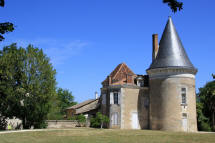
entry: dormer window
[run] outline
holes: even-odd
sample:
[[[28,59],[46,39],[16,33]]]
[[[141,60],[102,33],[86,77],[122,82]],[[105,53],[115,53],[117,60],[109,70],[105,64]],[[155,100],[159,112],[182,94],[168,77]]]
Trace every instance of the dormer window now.
[[[142,87],[144,87],[144,79],[142,75],[138,75],[137,79],[136,77],[136,82],[137,86]]]

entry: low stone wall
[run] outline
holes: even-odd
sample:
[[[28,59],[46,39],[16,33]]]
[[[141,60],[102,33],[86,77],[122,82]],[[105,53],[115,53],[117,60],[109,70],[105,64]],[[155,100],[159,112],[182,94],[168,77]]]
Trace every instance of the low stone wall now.
[[[79,126],[79,123],[77,121],[67,120],[48,120],[46,121],[48,124],[47,128],[73,128]]]

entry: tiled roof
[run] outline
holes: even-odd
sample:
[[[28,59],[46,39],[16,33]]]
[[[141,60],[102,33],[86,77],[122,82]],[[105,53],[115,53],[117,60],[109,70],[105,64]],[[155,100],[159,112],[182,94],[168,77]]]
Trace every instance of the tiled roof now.
[[[81,107],[91,103],[92,102],[98,99],[91,99],[87,100],[83,102],[72,106],[65,109],[76,109],[81,108]]]
[[[94,100],[94,101],[90,103],[85,105],[86,106],[82,106],[81,108],[76,109],[76,113],[74,114],[80,114],[85,113],[92,110],[97,109],[99,106],[99,99],[98,99]]]
[[[114,82],[114,80],[118,81],[123,80],[126,78],[126,75],[129,75],[134,76],[135,75],[133,71],[124,63],[119,64],[112,72],[111,72],[109,76],[111,77]],[[108,76],[102,83],[108,82],[109,78],[108,80]]]

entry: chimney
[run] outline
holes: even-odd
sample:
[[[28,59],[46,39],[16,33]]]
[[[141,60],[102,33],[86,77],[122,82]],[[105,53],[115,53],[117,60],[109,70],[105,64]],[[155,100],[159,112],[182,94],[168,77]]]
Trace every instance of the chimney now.
[[[112,83],[112,79],[111,76],[108,76],[109,85],[113,84]]]
[[[157,55],[159,49],[158,40],[158,34],[154,34],[152,35],[153,41],[153,48],[152,57],[152,61],[154,61]]]
[[[95,92],[95,99],[98,99],[98,92]]]

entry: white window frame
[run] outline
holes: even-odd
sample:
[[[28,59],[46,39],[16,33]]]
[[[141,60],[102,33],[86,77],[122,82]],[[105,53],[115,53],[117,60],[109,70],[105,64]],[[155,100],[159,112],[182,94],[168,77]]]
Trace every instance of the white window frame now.
[[[114,104],[113,93],[114,92],[110,92],[110,104]]]

